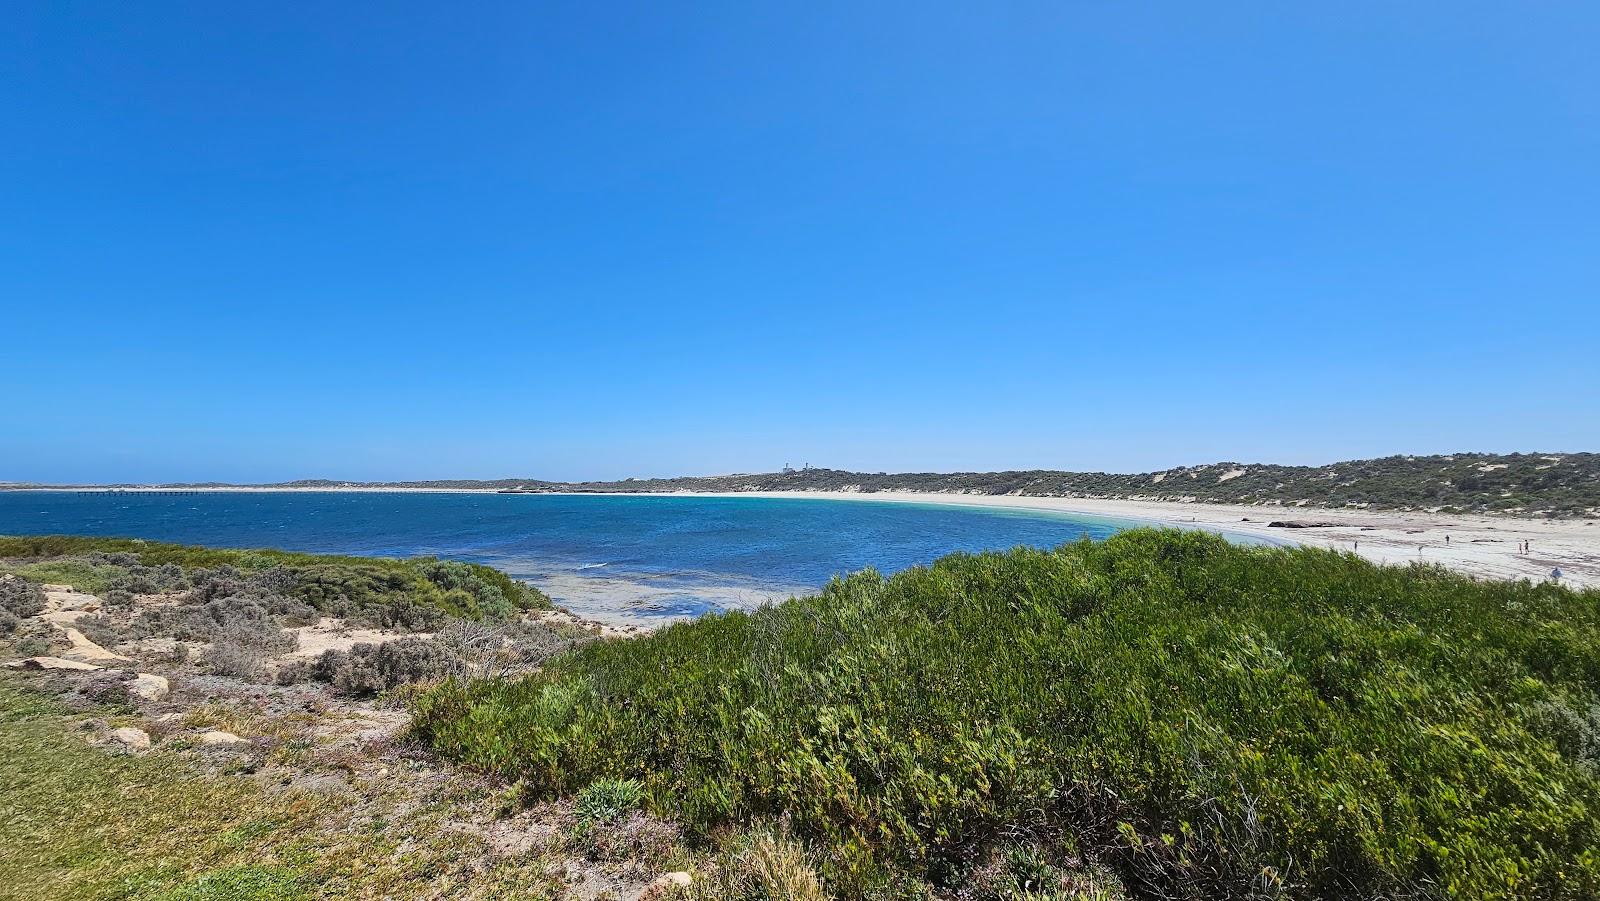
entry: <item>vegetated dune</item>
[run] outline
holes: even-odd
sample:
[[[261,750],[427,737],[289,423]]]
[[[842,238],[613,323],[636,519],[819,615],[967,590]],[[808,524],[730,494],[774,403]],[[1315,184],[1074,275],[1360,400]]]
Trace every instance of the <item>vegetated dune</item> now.
[[[956,556],[885,579],[870,571],[836,581],[820,594],[755,612],[712,616],[631,641],[591,643],[518,680],[448,681],[416,702],[414,731],[445,756],[520,781],[531,796],[567,794],[609,777],[641,779],[653,809],[698,833],[776,819],[805,842],[830,892],[841,897],[1006,897],[1031,885],[1081,886],[1108,873],[1131,894],[1148,897],[1596,897],[1600,883],[1600,594],[1543,584],[1477,581],[1433,567],[1381,567],[1332,550],[1239,547],[1202,533],[1140,530],[1048,551]]]
[[[774,472],[560,483],[528,478],[375,482],[312,479],[266,484],[187,483],[89,486],[12,485],[18,489],[59,488],[234,490],[366,490],[624,493],[724,492],[902,492],[999,496],[1092,498],[1374,510],[1423,510],[1452,514],[1471,513],[1560,518],[1600,517],[1600,453],[1460,453],[1444,455],[1398,455],[1315,466],[1222,462],[1140,473],[1080,472],[1053,470],[935,473],[931,472],[873,473],[808,467]]]
[[[1222,462],[1140,473],[1081,472],[1054,470],[1017,470],[993,472],[860,472],[810,467],[773,472],[561,483],[527,478],[374,482],[315,479],[269,484],[176,483],[159,486],[127,485],[96,486],[109,489],[142,488],[233,490],[382,490],[623,493],[716,492],[889,492],[1127,499],[1230,504],[1496,514],[1558,518],[1600,516],[1600,453],[1459,453],[1444,455],[1398,455],[1315,466]],[[86,487],[74,486],[15,485],[19,488]]]

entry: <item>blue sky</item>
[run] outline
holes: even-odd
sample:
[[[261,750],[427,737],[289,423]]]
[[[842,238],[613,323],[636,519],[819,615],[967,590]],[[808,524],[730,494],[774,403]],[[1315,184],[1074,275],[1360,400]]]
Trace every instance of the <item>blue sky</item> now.
[[[23,0],[0,35],[0,373],[8,403],[0,433],[0,479],[50,481],[531,476],[573,478],[771,470],[787,462],[872,470],[1033,468],[1139,470],[1218,460],[1311,462],[1394,453],[1600,449],[1600,8],[1592,3],[1117,4],[73,3]]]

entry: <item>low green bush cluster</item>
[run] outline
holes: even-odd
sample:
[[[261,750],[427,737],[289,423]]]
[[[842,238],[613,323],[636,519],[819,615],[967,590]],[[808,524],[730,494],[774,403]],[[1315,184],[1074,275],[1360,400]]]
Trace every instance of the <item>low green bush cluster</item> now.
[[[348,651],[328,649],[313,661],[280,671],[279,682],[287,684],[297,681],[312,680],[330,683],[339,693],[352,696],[375,695],[405,684],[460,674],[465,668],[465,661],[442,644],[432,640],[411,636],[379,644],[357,644]]]
[[[579,823],[614,822],[638,807],[643,799],[643,785],[635,779],[602,778],[595,781],[578,792],[575,798],[574,809]]]
[[[9,635],[15,630],[22,619],[36,615],[43,609],[45,600],[44,593],[38,583],[19,577],[7,575],[0,575],[0,637]]]
[[[816,850],[818,869],[835,895],[897,897],[917,886],[961,886],[1021,834],[1039,872],[1074,864],[1107,869],[1136,896],[1349,898],[1356,897],[1590,898],[1600,894],[1600,776],[1594,765],[1600,665],[1600,594],[1529,583],[1479,582],[1431,567],[1384,568],[1329,550],[1236,547],[1199,532],[1138,530],[1054,550],[954,556],[885,579],[870,571],[835,581],[820,594],[758,611],[706,617],[634,641],[590,643],[520,680],[448,681],[415,701],[415,732],[451,758],[522,781],[533,794],[569,794],[605,777],[641,780],[653,806],[700,832],[782,816]]]
[[[408,636],[378,644],[357,643],[349,651],[330,649],[313,659],[294,662],[277,670],[276,682],[285,685],[314,681],[329,683],[339,693],[351,696],[373,696],[412,683],[434,681],[450,676],[529,670],[561,650],[571,649],[593,638],[587,633],[574,628],[525,621],[489,623],[455,619],[432,637]]]
[[[0,571],[14,572],[36,582],[62,582],[105,597],[115,606],[138,594],[188,592],[190,602],[237,596],[290,598],[326,615],[342,617],[361,624],[421,631],[436,628],[448,618],[501,619],[523,610],[551,607],[549,597],[489,566],[428,558],[405,560],[305,554],[271,550],[233,550],[195,547],[130,539],[59,536],[0,537]]]

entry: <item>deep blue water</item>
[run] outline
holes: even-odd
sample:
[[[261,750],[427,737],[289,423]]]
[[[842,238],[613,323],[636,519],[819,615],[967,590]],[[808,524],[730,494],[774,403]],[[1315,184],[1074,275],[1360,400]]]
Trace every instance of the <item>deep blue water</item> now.
[[[493,565],[535,584],[578,613],[616,622],[685,617],[724,607],[749,606],[817,588],[833,576],[871,566],[889,573],[951,553],[1023,546],[1051,547],[1086,535],[1102,539],[1127,523],[1032,511],[804,498],[516,495],[453,493],[224,492],[183,495],[0,491],[0,534],[65,534],[123,536],[224,547],[267,547],[298,551],[389,556],[432,555]]]

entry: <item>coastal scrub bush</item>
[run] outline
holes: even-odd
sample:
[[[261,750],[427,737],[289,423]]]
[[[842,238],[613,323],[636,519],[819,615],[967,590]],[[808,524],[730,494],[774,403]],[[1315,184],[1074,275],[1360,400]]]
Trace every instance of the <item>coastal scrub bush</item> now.
[[[692,884],[686,895],[694,901],[768,901],[773,898],[788,901],[827,901],[829,896],[809,856],[801,845],[781,832],[765,829],[756,829],[734,835],[727,839],[696,882]]]
[[[310,674],[314,678],[331,684],[338,693],[355,696],[378,694],[408,683],[438,679],[448,675],[456,675],[462,671],[462,661],[448,648],[437,641],[409,636],[378,644],[357,644],[348,651],[328,650],[320,656]]]
[[[45,602],[44,592],[38,583],[24,578],[7,575],[0,575],[0,610],[20,619],[37,615],[43,610]]]
[[[673,868],[672,864],[684,859],[681,830],[674,824],[636,809],[612,821],[581,821],[575,824],[571,837],[573,848],[592,860],[621,865],[620,869],[633,876],[647,878]]]
[[[71,624],[86,638],[104,648],[111,648],[123,641],[123,633],[110,618],[103,615],[88,615],[80,617]]]
[[[594,781],[577,793],[574,804],[574,811],[580,823],[613,822],[638,807],[643,798],[643,787],[638,781],[630,779],[602,778]]]
[[[40,584],[13,575],[0,575],[0,637],[13,635],[24,618],[35,616],[44,609],[45,597]]]
[[[308,606],[292,599],[232,596],[191,603],[152,608],[135,615],[127,631],[135,637],[172,637],[182,641],[227,642],[251,648],[265,654],[292,651],[296,644],[295,636],[283,630],[284,624],[307,624],[306,620],[315,621],[314,611],[307,617]]]
[[[315,659],[291,662],[278,670],[275,680],[284,685],[310,681],[329,682],[340,693],[359,696],[377,694],[410,683],[435,681],[448,676],[481,675],[526,671],[560,652],[593,639],[587,632],[532,622],[483,623],[466,620],[452,620],[431,638],[408,636],[379,644],[357,644],[348,651],[328,649]]]
[[[127,606],[135,595],[190,591],[191,600],[205,601],[228,596],[276,596],[299,600],[322,615],[340,617],[357,624],[414,631],[434,630],[450,618],[501,619],[519,611],[552,607],[550,599],[536,589],[485,565],[425,558],[406,560],[294,553],[285,551],[216,549],[129,539],[64,536],[0,536],[0,570],[20,574],[38,582],[61,582],[104,597],[114,606]]]
[[[93,554],[88,557],[121,570],[107,581],[104,593],[108,599],[121,604],[136,595],[152,595],[188,590],[192,584],[182,568],[170,563],[152,567],[139,564],[136,555],[124,552],[110,554]]]
[[[1355,897],[1589,898],[1600,896],[1600,776],[1591,764],[1589,721],[1600,685],[1600,593],[1543,584],[1477,581],[1433,567],[1378,567],[1349,554],[1314,549],[1241,547],[1199,532],[1131,530],[1100,543],[951,557],[886,578],[869,571],[836,580],[817,596],[672,626],[634,641],[590,643],[517,680],[447,681],[414,701],[414,732],[446,757],[523,781],[532,795],[571,794],[601,779],[638,779],[650,803],[703,835],[785,814],[835,895],[882,898],[928,886],[952,892],[1022,835],[1053,835],[1075,850],[1042,858],[1050,868],[1108,868],[1135,896],[1348,898]]]
[[[453,620],[434,634],[434,638],[468,664],[468,672],[477,675],[489,676],[532,669],[558,654],[595,639],[592,634],[578,627],[520,620],[501,622],[482,622],[467,620]]]
[[[490,568],[452,561],[425,559],[416,562],[417,568],[429,581],[455,599],[451,605],[462,609],[456,615],[472,619],[492,618],[504,619],[526,605],[522,600],[526,588],[498,571]]]
[[[257,645],[230,639],[219,639],[207,648],[200,657],[200,662],[215,675],[228,676],[253,682],[260,676],[263,666],[269,654]]]
[[[118,567],[88,559],[71,557],[24,563],[12,563],[2,566],[13,574],[34,582],[44,584],[65,584],[73,586],[77,590],[93,594],[102,594],[112,580],[122,572]]]

